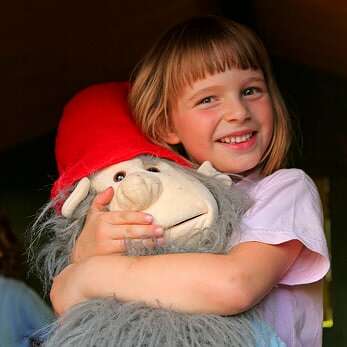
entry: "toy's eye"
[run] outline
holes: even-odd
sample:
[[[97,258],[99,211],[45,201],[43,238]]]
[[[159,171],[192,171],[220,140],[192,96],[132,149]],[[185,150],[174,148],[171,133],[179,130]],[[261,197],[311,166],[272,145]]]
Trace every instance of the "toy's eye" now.
[[[146,169],[147,171],[154,172],[160,172],[160,170],[156,167],[150,167]]]
[[[119,171],[121,172],[116,173],[113,178],[114,182],[119,182],[123,180],[126,176],[126,173],[123,171]]]

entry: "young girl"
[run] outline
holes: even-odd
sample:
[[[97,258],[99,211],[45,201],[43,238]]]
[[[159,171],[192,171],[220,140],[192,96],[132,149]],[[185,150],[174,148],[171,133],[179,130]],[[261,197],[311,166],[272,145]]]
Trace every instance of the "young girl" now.
[[[208,160],[221,172],[248,176],[237,184],[248,193],[254,202],[244,219],[239,232],[233,236],[230,252],[226,255],[202,254],[177,254],[143,257],[128,257],[120,256],[124,250],[124,237],[161,237],[163,231],[140,213],[106,212],[105,207],[112,197],[112,191],[108,190],[96,197],[74,251],[73,262],[55,279],[51,293],[52,303],[59,314],[72,305],[92,297],[114,295],[123,301],[135,300],[189,312],[204,312],[224,315],[237,314],[257,304],[266,321],[272,326],[288,346],[321,346],[322,301],[320,281],[329,269],[329,258],[322,228],[322,218],[319,196],[311,179],[299,169],[283,169],[290,142],[290,125],[289,116],[271,73],[268,56],[262,44],[250,30],[236,23],[217,17],[202,17],[189,20],[172,28],[151,49],[135,74],[129,102],[141,130],[155,142],[164,145],[181,145],[191,160],[198,163]]]

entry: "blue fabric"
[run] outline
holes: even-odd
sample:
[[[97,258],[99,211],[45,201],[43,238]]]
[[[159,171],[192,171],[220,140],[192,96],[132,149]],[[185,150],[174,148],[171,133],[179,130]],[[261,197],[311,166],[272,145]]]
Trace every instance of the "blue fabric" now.
[[[286,347],[286,344],[280,339],[272,328],[264,321],[259,319],[260,320],[255,320],[253,323],[253,327],[254,327],[257,333],[258,338],[255,347]]]
[[[36,293],[24,283],[16,280],[0,276],[0,347],[26,347],[30,346],[29,337],[52,321],[54,318],[52,311]]]

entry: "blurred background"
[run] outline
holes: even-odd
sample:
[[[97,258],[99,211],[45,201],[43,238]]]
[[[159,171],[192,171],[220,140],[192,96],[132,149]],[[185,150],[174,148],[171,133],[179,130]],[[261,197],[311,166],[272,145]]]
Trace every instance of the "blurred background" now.
[[[332,257],[332,270],[326,282],[325,300],[326,310],[324,337],[324,346],[347,346],[347,330],[343,325],[347,320],[347,302],[344,295],[347,291],[346,259],[347,232],[343,221],[347,196],[347,139],[346,134],[347,112],[347,3],[342,0],[284,0],[280,1],[262,0],[246,1],[178,0],[166,2],[157,0],[137,1],[104,0],[94,1],[15,0],[2,3],[0,17],[0,154],[1,158],[0,207],[7,211],[17,236],[22,240],[38,209],[48,200],[50,187],[56,176],[54,157],[54,138],[57,124],[64,105],[78,90],[94,83],[117,80],[126,80],[136,64],[158,36],[171,25],[193,15],[208,14],[219,14],[248,25],[262,38],[270,53],[278,82],[290,109],[295,116],[298,139],[292,164],[305,170],[315,179],[321,192],[326,216],[325,224]],[[24,279],[39,290],[40,286],[33,276]]]

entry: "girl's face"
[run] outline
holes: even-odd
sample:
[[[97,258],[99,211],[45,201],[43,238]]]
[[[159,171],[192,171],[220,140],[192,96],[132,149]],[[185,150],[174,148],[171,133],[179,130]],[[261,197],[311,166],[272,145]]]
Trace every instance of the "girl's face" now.
[[[272,104],[262,72],[258,70],[242,70],[236,68],[212,75],[208,75],[205,79],[196,81],[192,86],[187,86],[180,95],[170,114],[173,127],[164,139],[167,143],[172,144],[182,143],[192,160],[200,163],[207,160],[211,162],[218,171],[233,173],[241,173],[254,168],[258,165],[271,140],[273,131],[273,113]]]

